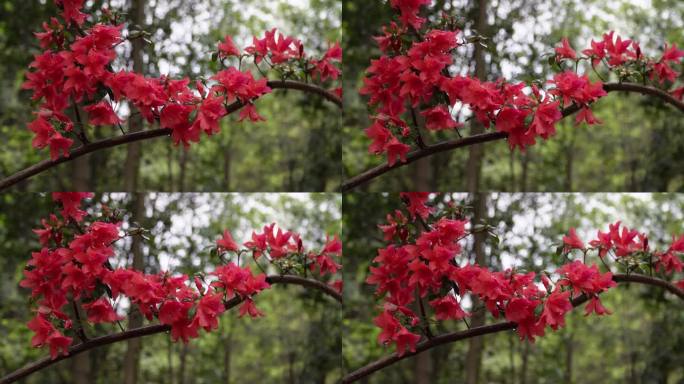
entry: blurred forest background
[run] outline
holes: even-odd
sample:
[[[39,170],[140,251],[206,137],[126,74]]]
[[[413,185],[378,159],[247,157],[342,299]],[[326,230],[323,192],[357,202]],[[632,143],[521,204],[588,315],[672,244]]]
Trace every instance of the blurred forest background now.
[[[168,191],[332,191],[340,184],[340,160],[339,108],[317,97],[299,92],[278,90],[257,102],[259,111],[268,121],[257,124],[237,123],[237,115],[222,120],[222,133],[213,137],[206,137],[186,151],[181,147],[174,147],[169,138],[159,138],[100,151],[36,176],[17,188],[34,191],[77,189],[82,190],[127,191],[155,190]],[[127,29],[137,25],[151,34],[152,44],[126,42],[119,47],[122,55],[114,64],[114,68],[133,68],[149,76],[169,75],[174,78],[208,76],[218,72],[217,63],[211,61],[211,54],[225,35],[232,35],[240,48],[251,44],[253,34],[262,37],[265,31],[276,27],[284,33],[302,40],[308,53],[319,56],[329,47],[329,43],[341,39],[341,3],[337,0],[88,0],[86,9],[97,10],[104,6],[127,13]],[[33,32],[42,30],[41,23],[58,14],[52,0],[0,0],[0,141],[4,142],[0,160],[0,179],[48,157],[46,152],[31,148],[32,133],[25,127],[35,109],[28,92],[20,90],[28,65],[40,50]],[[119,130],[111,127],[101,127],[90,134],[96,138],[116,136]],[[132,118],[130,130],[141,129]]]
[[[660,289],[648,286],[622,284],[601,296],[602,301],[613,314],[609,316],[585,318],[581,307],[567,314],[567,326],[556,332],[549,331],[534,344],[519,341],[517,334],[510,331],[448,344],[404,360],[369,376],[364,383],[490,383],[511,384],[554,383],[649,383],[674,384],[684,382],[684,306],[681,301]],[[486,206],[485,222],[495,227],[500,240],[498,246],[491,236],[484,244],[485,256],[480,264],[499,270],[510,267],[531,271],[553,270],[561,261],[554,251],[570,227],[576,227],[578,235],[585,241],[595,238],[597,229],[606,231],[609,223],[622,219],[624,225],[646,233],[652,246],[662,248],[670,244],[672,234],[684,233],[684,196],[671,194],[533,194],[480,194]],[[385,223],[385,214],[403,206],[397,194],[346,194],[344,198],[345,300],[343,327],[343,357],[346,372],[354,370],[394,351],[377,344],[378,329],[371,320],[381,311],[381,302],[374,299],[374,288],[365,283],[371,261],[377,254],[377,249],[385,246],[382,233],[376,225]],[[430,204],[439,205],[448,200],[471,205],[464,194],[434,195]],[[463,322],[441,321],[432,331],[436,334],[465,329]],[[472,258],[472,238],[463,253]],[[476,340],[482,341],[481,352],[473,353],[478,346]],[[487,315],[486,323],[500,322]]]
[[[679,111],[654,99],[633,94],[611,94],[592,107],[603,125],[574,127],[574,119],[568,118],[559,123],[557,136],[529,148],[527,153],[511,152],[503,141],[442,153],[390,172],[362,188],[371,191],[405,190],[498,191],[684,191],[684,118]],[[645,53],[660,55],[666,42],[684,45],[684,1],[676,0],[435,0],[426,13],[435,18],[443,10],[462,18],[467,35],[474,29],[488,38],[487,48],[475,53],[470,45],[454,58],[458,69],[469,68],[469,73],[481,73],[486,80],[495,80],[502,76],[512,80],[547,79],[553,74],[544,57],[566,36],[577,51],[589,46],[591,38],[599,39],[606,31],[614,30],[621,36],[639,41]],[[369,142],[362,130],[370,126],[365,99],[358,95],[363,75],[371,59],[379,57],[380,51],[372,37],[381,33],[381,26],[388,23],[392,15],[391,7],[384,1],[343,0],[343,43],[345,66],[344,90],[343,157],[345,178],[353,176],[370,167],[386,162],[386,158],[367,153]],[[453,131],[429,134],[429,142],[434,142],[457,137]]]
[[[338,303],[317,291],[306,290],[301,287],[278,285],[260,294],[254,301],[267,316],[258,319],[238,318],[236,310],[221,314],[219,329],[210,333],[201,332],[200,337],[187,344],[171,342],[169,334],[159,334],[101,347],[65,360],[28,377],[23,383],[127,383],[168,383],[172,384],[207,383],[333,383],[341,376],[340,357],[341,310]],[[274,221],[284,228],[301,233],[305,246],[321,249],[327,234],[341,233],[341,196],[332,194],[133,194],[96,195],[92,204],[104,203],[128,213],[123,221],[138,224],[150,230],[149,241],[130,241],[120,244],[114,265],[134,265],[150,274],[166,269],[188,274],[212,268],[219,261],[211,259],[208,249],[226,228],[230,230],[240,244],[251,235],[251,231]],[[40,219],[54,211],[50,196],[41,194],[1,194],[0,199],[0,334],[4,336],[0,346],[0,377],[46,355],[47,350],[31,348],[30,341],[32,334],[26,325],[31,316],[28,303],[29,292],[18,287],[31,252],[40,248],[37,238],[30,230],[39,226]],[[88,334],[96,335],[118,332],[118,327],[97,325]],[[134,327],[144,325],[140,318],[129,316],[123,326]]]

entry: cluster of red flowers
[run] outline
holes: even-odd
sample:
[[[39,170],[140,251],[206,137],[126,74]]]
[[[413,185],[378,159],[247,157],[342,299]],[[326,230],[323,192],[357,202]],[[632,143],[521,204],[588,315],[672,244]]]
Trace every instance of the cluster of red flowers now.
[[[423,300],[426,299],[437,320],[460,320],[471,315],[460,306],[465,294],[477,297],[494,317],[502,317],[517,324],[517,332],[521,339],[527,339],[533,342],[536,337],[544,335],[547,326],[555,330],[565,325],[565,314],[573,308],[572,299],[583,295],[589,299],[584,313],[602,315],[610,313],[601,303],[598,295],[615,285],[610,271],[601,272],[596,264],[588,265],[578,259],[561,266],[553,273],[518,272],[510,269],[500,272],[459,260],[462,249],[460,242],[476,230],[468,222],[454,213],[435,215],[433,223],[427,224],[434,209],[426,205],[428,193],[403,193],[402,197],[406,203],[410,219],[399,210],[388,216],[388,224],[379,226],[390,245],[379,250],[366,283],[376,286],[376,293],[384,297],[383,311],[373,321],[381,330],[378,339],[381,344],[395,344],[399,355],[415,350],[430,321],[425,313]],[[624,228],[620,233],[619,222],[610,226],[609,234],[598,232],[598,238],[590,242],[591,248],[586,248],[573,229],[563,238],[565,255],[569,256],[573,249],[581,249],[585,255],[590,250],[597,250],[601,258],[612,252],[618,257],[638,256],[640,260],[648,260],[648,241],[644,235]],[[674,240],[667,252],[653,252],[655,263],[668,273],[682,270],[682,264],[676,253],[684,253],[684,235]],[[410,234],[412,225],[422,229],[414,238]],[[684,285],[684,279],[677,284]],[[550,279],[556,276],[555,283]]]
[[[128,268],[113,268],[110,259],[115,253],[113,244],[128,234],[122,233],[119,223],[112,215],[86,223],[86,217],[91,218],[81,207],[82,200],[91,197],[91,193],[53,193],[53,199],[61,205],[61,218],[54,214],[42,222],[43,228],[35,230],[43,249],[32,254],[20,285],[31,290],[37,305],[35,316],[27,325],[35,334],[31,341],[34,347],[49,346],[53,360],[62,352],[66,355],[73,338],[63,335],[67,329],[76,334],[82,331],[81,321],[92,323],[111,323],[122,320],[111,303],[121,297],[127,298],[149,321],[156,317],[160,323],[170,326],[172,340],[197,338],[199,327],[209,331],[218,328],[218,317],[225,309],[225,302],[235,299],[240,303],[239,315],[254,317],[264,316],[254,304],[253,297],[269,286],[265,273],[254,274],[248,265],[240,265],[240,254],[251,254],[256,262],[261,256],[273,263],[277,259],[308,260],[303,267],[318,271],[321,276],[335,274],[341,266],[334,261],[342,254],[342,245],[338,237],[328,238],[322,250],[318,252],[305,250],[299,235],[278,228],[273,224],[264,227],[263,233],[253,233],[252,238],[240,248],[227,230],[216,243],[216,251],[222,255],[228,252],[238,255],[237,263],[231,262],[219,266],[207,275],[194,276],[194,288],[187,275],[176,275],[166,272],[151,274]],[[87,314],[85,320],[78,317],[79,304]],[[341,290],[340,280],[331,284]]]
[[[87,15],[81,12],[84,0],[54,0],[62,9],[63,25],[56,17],[43,24],[44,32],[36,33],[44,52],[35,56],[23,88],[33,91],[33,100],[41,101],[35,120],[27,126],[34,133],[33,146],[38,149],[49,147],[52,160],[68,155],[75,141],[68,136],[77,136],[86,129],[85,125],[119,125],[122,121],[112,105],[124,102],[136,107],[150,123],[157,120],[163,128],[171,128],[173,143],[188,145],[199,140],[202,132],[211,135],[219,131],[219,120],[228,114],[227,103],[238,102],[243,107],[238,120],[262,121],[253,103],[258,98],[270,92],[266,78],[255,79],[251,71],[229,66],[212,77],[210,87],[197,80],[195,91],[189,87],[190,79],[174,80],[166,77],[152,78],[124,70],[114,71],[111,65],[116,56],[115,47],[123,42],[121,34],[123,24],[115,25],[110,13],[105,10],[107,23],[97,23],[84,30]],[[338,67],[342,54],[339,44],[334,44],[321,59],[307,57],[300,41],[277,33],[274,28],[261,39],[254,38],[253,45],[246,48],[242,55],[229,36],[218,46],[218,56],[223,64],[229,56],[252,57],[256,65],[265,61],[276,70],[280,64],[302,66],[306,73],[323,81],[338,78],[341,72]],[[80,103],[87,104],[83,109],[88,115],[88,121],[73,121],[66,113],[72,103],[75,109]],[[67,38],[69,30],[77,36],[72,42]]]
[[[361,93],[369,96],[368,106],[374,109],[371,119],[373,124],[364,131],[371,141],[368,152],[376,154],[386,153],[390,167],[399,160],[404,162],[414,143],[420,145],[416,111],[425,118],[425,129],[432,131],[459,129],[461,125],[453,116],[457,105],[468,108],[482,125],[507,133],[510,147],[523,149],[536,143],[537,138],[547,139],[555,133],[555,125],[563,116],[562,109],[573,104],[580,108],[575,123],[600,124],[591,112],[590,105],[606,94],[601,81],[591,82],[587,75],[578,75],[573,62],[573,70],[560,71],[548,83],[554,86],[544,91],[534,84],[514,83],[501,79],[493,82],[480,80],[472,76],[451,75],[453,56],[460,45],[467,42],[458,40],[460,31],[453,26],[448,16],[433,24],[418,16],[421,7],[431,4],[426,0],[392,0],[389,4],[399,12],[399,23],[394,22],[383,28],[383,35],[375,37],[384,55],[370,63]],[[603,61],[609,70],[631,67],[644,68],[640,78],[648,76],[652,79],[673,82],[679,74],[670,66],[680,62],[684,52],[672,44],[658,60],[644,57],[637,43],[622,39],[610,31],[599,43],[592,41],[592,48],[582,51],[587,57],[579,57],[565,38],[556,50],[557,60],[590,60],[594,65]],[[683,87],[672,92],[680,99],[684,93]]]

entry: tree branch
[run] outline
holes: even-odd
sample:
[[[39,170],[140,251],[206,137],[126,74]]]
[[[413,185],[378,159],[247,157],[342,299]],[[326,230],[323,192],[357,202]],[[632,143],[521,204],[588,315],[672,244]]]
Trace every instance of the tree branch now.
[[[440,335],[434,337],[417,344],[415,352],[408,351],[400,357],[396,352],[379,359],[356,370],[348,374],[342,379],[341,383],[345,384],[354,382],[375,372],[393,364],[399,361],[440,345],[454,342],[474,337],[515,329],[517,324],[513,322],[501,322],[499,323],[477,327],[466,330],[453,332]],[[667,281],[643,275],[633,274],[628,275],[624,274],[615,274],[612,279],[618,283],[627,283],[631,282],[655,286],[663,288],[684,300],[684,291]],[[586,302],[589,298],[584,295],[580,295],[571,301],[574,308]]]
[[[12,383],[58,362],[88,350],[126,340],[150,335],[170,331],[170,325],[155,324],[104,336],[90,339],[88,341],[80,343],[69,348],[69,353],[67,356],[61,355],[54,359],[46,357],[29,364],[7,375],[0,379],[0,384],[5,384]],[[266,281],[270,284],[285,284],[298,285],[318,290],[331,297],[342,304],[342,295],[327,284],[317,280],[308,279],[297,276],[289,275],[273,275],[267,277]],[[238,296],[224,303],[225,309],[228,310],[240,304],[242,300]]]
[[[119,136],[85,144],[75,149],[71,152],[69,157],[61,157],[55,160],[45,160],[28,167],[9,176],[0,181],[0,191],[8,188],[20,182],[56,166],[62,163],[71,161],[86,154],[99,150],[139,141],[170,135],[172,130],[164,127],[155,129],[126,134]],[[273,80],[266,84],[273,89],[292,89],[319,95],[332,102],[341,109],[342,107],[342,100],[335,94],[321,87],[311,84],[288,80]],[[238,102],[234,102],[226,108],[228,114],[236,111],[243,107],[242,103]]]
[[[452,140],[445,141],[420,148],[407,154],[406,162],[398,162],[391,166],[386,163],[367,170],[344,181],[341,187],[342,192],[348,191],[366,183],[377,177],[392,170],[409,164],[421,158],[438,153],[487,142],[504,139],[509,136],[503,132],[489,132]],[[684,112],[684,103],[668,93],[662,90],[655,88],[632,83],[607,83],[602,86],[606,92],[615,92],[619,91],[639,93],[656,97]],[[562,110],[563,117],[566,117],[579,111],[579,106],[573,104]]]

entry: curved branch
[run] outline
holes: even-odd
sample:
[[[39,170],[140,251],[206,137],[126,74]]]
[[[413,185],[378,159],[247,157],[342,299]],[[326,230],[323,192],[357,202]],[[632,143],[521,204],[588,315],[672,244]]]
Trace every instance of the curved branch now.
[[[479,336],[515,329],[517,324],[511,321],[471,328],[466,330],[448,333],[434,337],[417,344],[415,352],[408,351],[400,357],[396,352],[375,361],[348,374],[342,379],[341,383],[352,383],[377,371],[404,359],[437,346]],[[663,288],[684,300],[684,291],[671,283],[667,281],[643,275],[635,274],[615,274],[612,279],[618,283],[627,283],[631,282],[655,286]],[[574,308],[586,302],[589,298],[583,294],[571,300]]]
[[[150,335],[170,331],[170,325],[155,324],[104,336],[90,339],[87,341],[70,347],[68,355],[60,355],[54,359],[46,357],[36,361],[5,376],[0,379],[0,384],[5,384],[12,383],[46,367],[85,351],[102,346],[126,340]],[[270,284],[283,284],[298,285],[318,290],[342,303],[342,295],[323,282],[291,275],[273,275],[267,277],[266,281]],[[226,310],[233,308],[243,301],[238,297],[236,297],[224,303]]]
[[[398,162],[391,166],[386,163],[367,170],[344,181],[341,187],[341,191],[348,191],[368,182],[377,177],[393,169],[407,165],[421,158],[437,153],[487,142],[504,139],[508,137],[507,133],[501,132],[490,132],[481,134],[473,135],[468,137],[445,141],[420,148],[407,154],[406,158],[406,162]],[[655,88],[638,84],[630,83],[606,83],[602,86],[606,92],[614,92],[619,91],[639,93],[656,97],[684,112],[684,103],[665,91]],[[578,112],[580,108],[574,104],[562,110],[563,118]]]
[[[85,144],[73,150],[68,157],[61,157],[55,160],[45,160],[28,167],[9,176],[0,181],[0,191],[8,188],[20,182],[56,166],[62,163],[68,162],[94,151],[158,137],[167,136],[171,134],[171,129],[164,128],[155,129],[132,133],[129,133],[119,136]],[[311,84],[288,80],[275,80],[268,81],[267,85],[273,89],[289,89],[316,94],[332,102],[341,109],[343,100],[333,93],[321,87]],[[234,102],[226,108],[227,115],[242,108],[243,104],[239,102]]]

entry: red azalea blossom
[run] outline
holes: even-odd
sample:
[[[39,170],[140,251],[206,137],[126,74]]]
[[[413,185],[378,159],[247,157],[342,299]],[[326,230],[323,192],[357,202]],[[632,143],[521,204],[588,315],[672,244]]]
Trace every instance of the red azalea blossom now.
[[[580,249],[580,250],[584,249],[584,244],[579,238],[576,233],[574,228],[570,228],[568,235],[563,237],[563,242],[565,245],[565,252],[568,252],[573,249]]]
[[[239,247],[228,230],[224,230],[222,238],[216,241],[216,243],[220,250],[227,251],[237,252],[239,249]]]
[[[108,323],[123,319],[117,315],[109,302],[106,298],[101,298],[91,303],[85,304],[84,303],[83,307],[87,312],[87,317],[89,322],[96,323]]]
[[[576,53],[571,47],[569,43],[567,38],[563,38],[561,42],[562,45],[560,47],[556,47],[555,50],[556,54],[559,59],[568,59],[575,60],[577,59],[576,54]]]
[[[98,103],[84,108],[89,114],[89,120],[91,124],[96,125],[114,125],[118,124],[122,121],[116,114],[112,108],[111,104],[105,101],[102,101]]]
[[[226,36],[223,42],[219,43],[218,47],[219,51],[219,56],[222,57],[236,56],[240,56],[239,49],[235,45],[233,41],[231,36]]]

